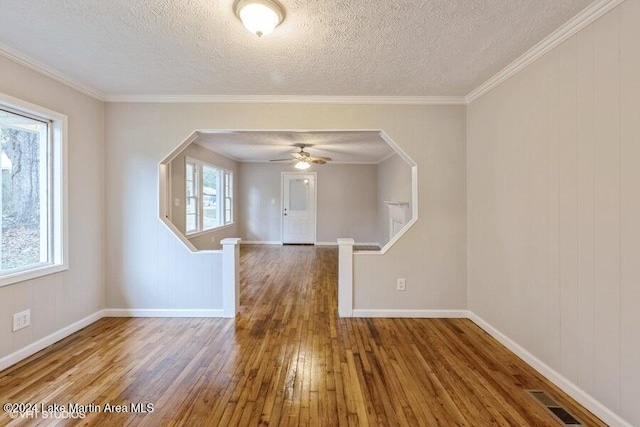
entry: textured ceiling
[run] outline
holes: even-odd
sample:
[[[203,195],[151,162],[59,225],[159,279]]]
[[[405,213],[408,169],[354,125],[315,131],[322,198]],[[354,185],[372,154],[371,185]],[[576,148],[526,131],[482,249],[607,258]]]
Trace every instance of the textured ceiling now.
[[[306,146],[305,150],[313,156],[322,156],[332,158],[334,163],[377,163],[387,158],[393,154],[393,149],[382,139],[377,131],[312,131],[308,132],[294,131],[230,131],[224,132],[200,133],[194,142],[210,150],[239,161],[268,161],[272,159],[285,159],[292,158],[290,153],[300,150],[294,145],[302,143]]]
[[[233,0],[1,0],[0,5],[0,42],[92,88],[109,95],[330,95],[341,96],[461,96],[470,92],[594,1],[586,0],[280,0],[286,11],[285,21],[271,34],[260,39],[245,30],[232,11]]]

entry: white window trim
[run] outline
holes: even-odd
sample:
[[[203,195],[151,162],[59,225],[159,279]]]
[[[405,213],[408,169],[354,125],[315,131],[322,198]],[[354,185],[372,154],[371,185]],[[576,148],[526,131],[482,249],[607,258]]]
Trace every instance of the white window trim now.
[[[192,238],[233,226],[235,217],[233,205],[233,171],[222,167],[218,166],[196,159],[185,156],[185,175],[186,173],[186,163],[192,163],[196,165],[196,182],[198,194],[197,197],[197,214],[198,230],[184,233],[187,238]],[[203,165],[221,171],[218,187],[221,189],[221,197],[217,197],[219,219],[223,224],[209,229],[203,230],[203,193],[204,183],[203,185],[202,170]],[[224,185],[224,175],[228,173],[231,178],[231,186],[232,194],[231,199],[232,203],[231,212],[231,222],[224,224],[224,199],[226,196]],[[186,229],[186,202],[185,204],[185,231]],[[186,174],[185,176],[185,185],[186,183]],[[186,193],[185,195],[185,203],[186,201]]]
[[[209,233],[213,231],[217,231],[228,228],[232,227],[234,225],[233,223],[229,223],[221,226],[215,227],[214,228],[200,231],[192,232],[186,235],[189,238],[193,238],[208,234]]]
[[[222,184],[224,189],[223,200],[221,212],[222,221],[226,226],[234,224],[234,218],[235,214],[234,209],[234,194],[233,172],[228,170],[223,170],[222,176],[223,182]],[[227,224],[226,220],[227,200],[229,200],[230,220]],[[229,188],[231,195],[227,190],[227,186]]]
[[[202,214],[201,203],[202,191],[200,183],[200,176],[199,169],[202,166],[196,161],[189,158],[185,158],[185,208],[185,231],[186,235],[189,235],[200,232],[200,228],[202,223]],[[188,218],[190,214],[187,211],[189,204],[189,198],[192,198],[196,200],[196,211],[195,215],[196,223],[196,231],[191,231],[187,230]],[[186,176],[186,172],[190,163],[194,164],[194,171],[193,182],[195,190],[197,194],[193,196],[187,196],[186,191],[186,185],[187,181]]]
[[[0,93],[0,106],[42,119],[50,123],[51,145],[50,143],[51,181],[50,188],[52,192],[51,202],[51,215],[50,224],[52,236],[51,246],[52,254],[52,264],[34,266],[34,267],[0,276],[0,287],[68,270],[68,217],[67,213],[68,199],[67,188],[68,178],[66,161],[67,157],[67,116],[40,106]]]

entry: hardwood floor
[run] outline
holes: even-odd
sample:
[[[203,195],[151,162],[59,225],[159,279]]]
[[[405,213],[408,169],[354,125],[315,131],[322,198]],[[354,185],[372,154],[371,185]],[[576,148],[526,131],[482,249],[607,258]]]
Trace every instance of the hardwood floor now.
[[[6,413],[0,414],[0,425],[54,424],[59,425],[149,426],[168,425],[203,426],[305,425],[474,426],[559,426],[549,413],[525,393],[525,389],[544,389],[587,425],[604,425],[468,320],[386,319],[338,319],[337,314],[337,248],[246,246],[241,248],[241,315],[234,319],[105,318],[0,374],[0,401],[18,403],[96,405],[102,412],[87,412],[84,419],[69,420],[33,419],[10,419]],[[153,413],[104,413],[105,404],[130,406],[137,403],[153,404]]]

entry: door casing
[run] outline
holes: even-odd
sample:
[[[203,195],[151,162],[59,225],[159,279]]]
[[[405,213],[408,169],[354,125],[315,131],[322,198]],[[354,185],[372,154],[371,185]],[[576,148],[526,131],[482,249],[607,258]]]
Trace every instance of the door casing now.
[[[281,241],[283,244],[292,243],[311,244],[315,244],[317,239],[317,220],[318,214],[317,195],[318,191],[317,184],[318,186],[317,172],[282,172],[281,175]],[[299,176],[303,177],[307,176],[314,180],[313,204],[314,208],[312,230],[313,230],[311,242],[285,242],[285,226],[284,222],[285,218],[284,214],[285,204],[285,176]]]

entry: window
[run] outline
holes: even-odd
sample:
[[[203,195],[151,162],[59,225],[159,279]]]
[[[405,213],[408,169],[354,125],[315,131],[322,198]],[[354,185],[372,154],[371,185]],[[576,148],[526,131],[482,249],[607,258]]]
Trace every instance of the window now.
[[[225,224],[233,223],[233,198],[232,177],[232,173],[228,171],[224,171],[223,176],[224,174],[224,220]]]
[[[64,151],[62,133],[67,118],[55,113],[0,94],[0,186],[1,190],[0,205],[0,286],[52,273],[66,268],[63,241],[63,181],[62,156]]]
[[[186,174],[185,178],[186,184],[186,233],[190,234],[207,231],[233,223],[233,190],[232,183],[233,177],[232,172],[192,159],[186,158]]]
[[[192,162],[187,162],[186,167],[186,233],[194,232],[198,230],[198,184],[196,170],[196,164]]]

